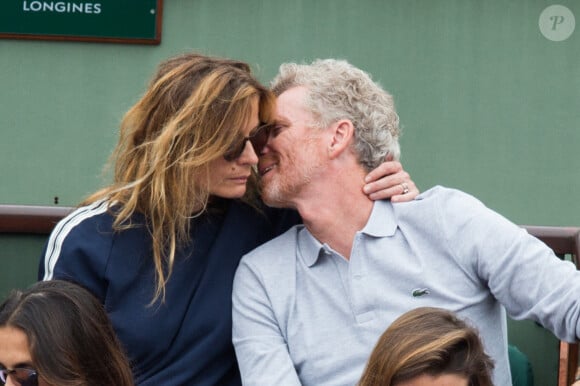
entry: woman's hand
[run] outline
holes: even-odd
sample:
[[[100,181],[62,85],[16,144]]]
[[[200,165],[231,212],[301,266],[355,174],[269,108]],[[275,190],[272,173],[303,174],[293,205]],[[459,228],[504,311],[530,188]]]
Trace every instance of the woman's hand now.
[[[362,190],[368,195],[371,200],[389,199],[393,202],[404,202],[413,200],[419,193],[419,191],[407,172],[403,170],[401,163],[397,161],[386,161],[370,172],[365,178],[365,185]]]

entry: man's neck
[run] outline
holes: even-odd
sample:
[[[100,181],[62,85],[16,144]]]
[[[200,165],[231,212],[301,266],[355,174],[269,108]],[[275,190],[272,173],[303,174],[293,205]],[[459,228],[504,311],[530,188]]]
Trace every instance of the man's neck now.
[[[349,260],[355,234],[363,228],[368,221],[374,204],[362,190],[364,173],[349,174],[334,175],[329,181],[317,183],[318,191],[311,191],[307,199],[297,201],[296,206],[306,227],[319,242],[328,244],[331,248]]]

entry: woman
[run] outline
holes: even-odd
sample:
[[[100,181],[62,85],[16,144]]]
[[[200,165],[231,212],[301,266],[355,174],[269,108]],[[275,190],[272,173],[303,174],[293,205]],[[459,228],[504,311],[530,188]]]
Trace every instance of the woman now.
[[[493,362],[485,352],[477,331],[458,318],[452,312],[437,308],[421,307],[405,313],[393,322],[380,338],[371,355],[358,386],[493,386],[492,379]]]
[[[0,307],[0,376],[1,384],[26,386],[89,386],[106,385],[129,386],[133,385],[131,370],[104,309],[97,299],[89,292],[81,287],[69,282],[56,280],[45,282],[38,282],[26,291],[13,291]]]
[[[299,219],[295,212],[265,208],[259,200],[254,170],[270,124],[275,101],[271,93],[252,76],[248,65],[242,62],[193,54],[173,57],[161,64],[146,93],[126,114],[121,125],[120,139],[113,155],[115,175],[112,184],[88,198],[80,208],[59,223],[51,235],[40,265],[39,279],[47,280],[57,278],[76,280],[92,291],[105,305],[115,329],[133,364],[136,383],[140,385],[240,385],[240,380],[231,340],[231,296],[233,276],[241,256],[297,223]],[[386,194],[409,192],[401,197],[411,200],[418,192],[399,164],[386,164],[377,174],[394,167],[399,172],[378,183],[379,189],[388,184],[391,188]]]

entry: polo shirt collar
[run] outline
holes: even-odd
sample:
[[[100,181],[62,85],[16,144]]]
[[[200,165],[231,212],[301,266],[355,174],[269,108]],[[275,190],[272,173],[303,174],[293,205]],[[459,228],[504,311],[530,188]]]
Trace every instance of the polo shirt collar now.
[[[372,237],[390,237],[394,235],[397,228],[397,224],[392,203],[389,201],[382,200],[374,203],[372,212],[366,225],[360,232]],[[329,245],[320,243],[303,225],[298,228],[297,240],[298,242],[298,252],[306,265],[309,267],[313,266],[318,260],[320,256],[335,253]]]
[[[395,233],[397,228],[397,224],[394,212],[393,205],[390,201],[380,200],[382,201],[375,201],[372,212],[366,225],[360,232],[367,235],[375,237],[386,237],[393,236]]]
[[[297,236],[298,240],[298,252],[300,255],[300,257],[308,267],[313,266],[317,261],[320,255],[327,253],[326,251],[332,250],[326,244],[324,245],[319,242],[316,238],[312,236],[305,226],[303,225],[299,227]]]

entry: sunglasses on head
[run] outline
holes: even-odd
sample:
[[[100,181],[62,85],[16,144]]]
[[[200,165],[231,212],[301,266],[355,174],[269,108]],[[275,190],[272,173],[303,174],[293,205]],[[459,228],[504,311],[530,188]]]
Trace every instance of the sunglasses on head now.
[[[224,159],[229,162],[233,161],[239,158],[242,154],[248,141],[250,142],[256,154],[259,155],[266,144],[268,140],[270,132],[271,126],[270,124],[264,124],[255,129],[248,137],[244,137],[233,143],[223,155]]]
[[[28,368],[15,368],[10,370],[3,368],[0,371],[0,377],[1,385],[5,385],[9,376],[14,380],[21,386],[38,386],[38,376],[36,370]]]

